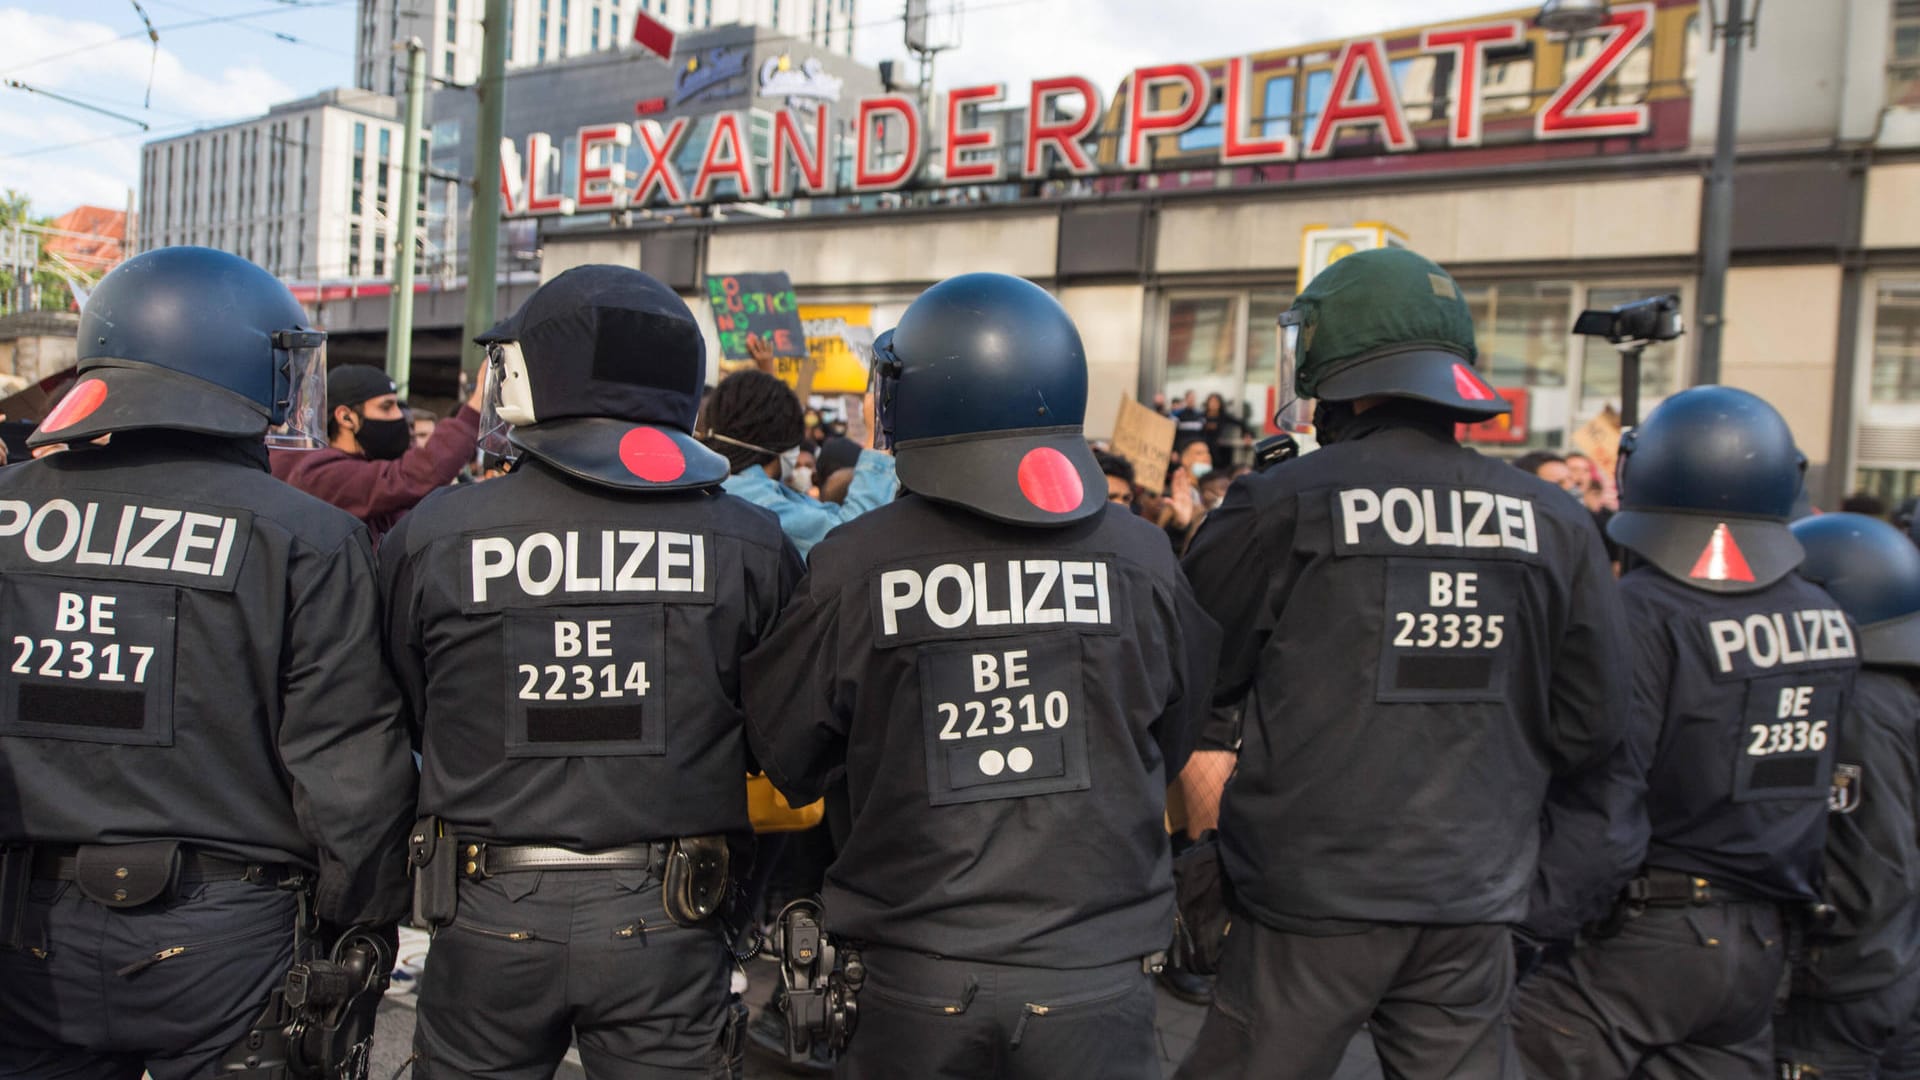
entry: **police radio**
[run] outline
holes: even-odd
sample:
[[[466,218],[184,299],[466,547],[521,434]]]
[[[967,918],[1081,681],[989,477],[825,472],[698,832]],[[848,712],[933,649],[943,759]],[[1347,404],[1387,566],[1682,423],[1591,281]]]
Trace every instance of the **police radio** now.
[[[836,1054],[845,1049],[857,1025],[857,994],[864,980],[864,966],[857,951],[833,943],[823,927],[821,903],[815,898],[802,898],[785,905],[775,923],[773,944],[781,959],[781,974],[784,987],[788,1060],[796,1064],[808,1061],[817,1042]]]

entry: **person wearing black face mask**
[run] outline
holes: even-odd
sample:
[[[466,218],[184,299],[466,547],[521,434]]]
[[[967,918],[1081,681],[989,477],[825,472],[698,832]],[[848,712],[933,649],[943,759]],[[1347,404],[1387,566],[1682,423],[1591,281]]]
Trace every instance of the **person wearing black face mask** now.
[[[457,413],[436,424],[432,436],[420,448],[411,447],[411,423],[399,403],[396,385],[380,368],[349,363],[332,368],[328,375],[328,448],[310,453],[275,452],[271,457],[274,476],[363,520],[376,541],[433,490],[451,483],[462,467],[476,455],[480,396],[478,387]]]

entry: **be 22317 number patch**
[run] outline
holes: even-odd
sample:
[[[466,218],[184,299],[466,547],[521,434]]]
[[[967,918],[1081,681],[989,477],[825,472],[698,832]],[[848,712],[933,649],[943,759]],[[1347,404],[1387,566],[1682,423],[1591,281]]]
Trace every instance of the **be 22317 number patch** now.
[[[1082,688],[1082,647],[1077,633],[1059,632],[1040,635],[991,639],[954,645],[920,646],[919,664],[929,800],[935,806],[1086,790],[1091,785],[1087,759],[1087,725]]]
[[[177,592],[173,587],[122,582],[95,582],[14,574],[7,579],[0,616],[0,638],[9,646],[0,677],[0,733],[127,745],[163,746],[172,744]]]

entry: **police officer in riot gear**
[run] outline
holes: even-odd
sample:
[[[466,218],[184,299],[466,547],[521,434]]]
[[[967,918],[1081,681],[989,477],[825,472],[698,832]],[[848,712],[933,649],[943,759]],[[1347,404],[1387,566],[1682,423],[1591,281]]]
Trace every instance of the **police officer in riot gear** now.
[[[1775,1053],[1787,1080],[1873,1080],[1884,1075],[1891,1042],[1920,1004],[1920,742],[1920,552],[1898,529],[1871,517],[1837,512],[1796,521],[1791,529],[1807,552],[1798,573],[1824,588],[1855,625],[1862,667],[1843,717],[1829,805],[1824,895],[1832,913],[1811,924],[1795,971],[1792,997],[1775,1022]]]
[[[727,911],[730,841],[749,836],[740,657],[767,633],[801,570],[773,515],[718,491],[727,463],[692,437],[706,348],[687,305],[662,283],[634,269],[594,264],[561,273],[479,340],[489,347],[490,408],[521,455],[508,476],[431,496],[381,542],[390,657],[421,739],[423,778],[414,840],[416,919],[438,930],[419,996],[415,1077],[549,1077],[575,1037],[589,1076],[667,1075],[738,1076],[745,1009],[731,993]]]
[[[1045,290],[1019,278],[981,272],[949,279],[923,293],[874,347],[881,426],[909,494],[836,529],[811,551],[807,574],[773,636],[748,658],[746,705],[761,764],[795,806],[819,797],[831,781],[845,777],[853,820],[824,888],[826,930],[862,959],[857,1026],[837,1072],[843,1077],[1157,1077],[1152,974],[1173,933],[1173,902],[1163,797],[1205,717],[1218,631],[1196,607],[1160,532],[1106,499],[1104,479],[1082,435],[1088,371],[1078,331]]]
[[[1816,902],[1834,755],[1857,664],[1855,634],[1833,598],[1794,573],[1804,554],[1787,525],[1806,465],[1784,421],[1766,402],[1741,390],[1707,385],[1675,394],[1622,439],[1618,469],[1622,504],[1608,531],[1631,555],[1621,585],[1633,662],[1627,741],[1609,768],[1609,782],[1589,804],[1597,822],[1570,829],[1586,865],[1637,868],[1606,920],[1563,961],[1549,963],[1522,984],[1515,1009],[1516,1038],[1529,1074],[1554,1077],[1705,1076],[1729,1079],[1768,1077],[1773,1067],[1771,1016],[1787,953],[1788,914]]]
[[[1408,250],[1387,249],[1346,256],[1316,277],[1281,320],[1283,381],[1313,406],[1319,450],[1239,480],[1202,528],[1183,564],[1201,602],[1226,633],[1215,702],[1246,705],[1237,772],[1226,786],[1219,824],[1223,861],[1238,914],[1227,935],[1212,1006],[1182,1077],[1313,1078],[1331,1076],[1352,1036],[1367,1022],[1388,1075],[1410,1077],[1514,1076],[1505,1014],[1514,970],[1508,925],[1524,914],[1549,778],[1589,766],[1618,742],[1612,681],[1619,617],[1603,546],[1583,507],[1549,484],[1456,444],[1455,424],[1492,418],[1509,407],[1476,373],[1472,319],[1455,283],[1439,266]]]
[[[365,529],[352,518],[271,478],[263,439],[317,446],[324,415],[323,339],[286,288],[261,268],[219,250],[172,246],[133,257],[104,277],[81,314],[77,381],[28,441],[71,449],[0,471],[0,620],[13,651],[0,680],[0,1077],[228,1076],[334,1076],[364,1049],[366,1030],[294,1065],[290,1057],[334,1036],[299,1018],[316,1042],[291,1045],[279,990],[289,971],[345,938],[371,943],[390,934],[405,910],[405,826],[416,778],[394,688],[381,658],[373,557]],[[393,955],[372,945],[359,966],[352,1011],[368,1023]]]

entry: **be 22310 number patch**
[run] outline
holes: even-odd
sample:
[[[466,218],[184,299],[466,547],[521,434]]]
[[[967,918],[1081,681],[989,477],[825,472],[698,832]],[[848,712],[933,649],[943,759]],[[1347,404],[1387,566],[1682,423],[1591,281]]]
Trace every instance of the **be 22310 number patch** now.
[[[929,800],[935,806],[1085,790],[1091,785],[1087,761],[1087,726],[1082,689],[1082,647],[1077,633],[1059,632],[1040,635],[991,639],[954,645],[920,646],[919,659]]]

